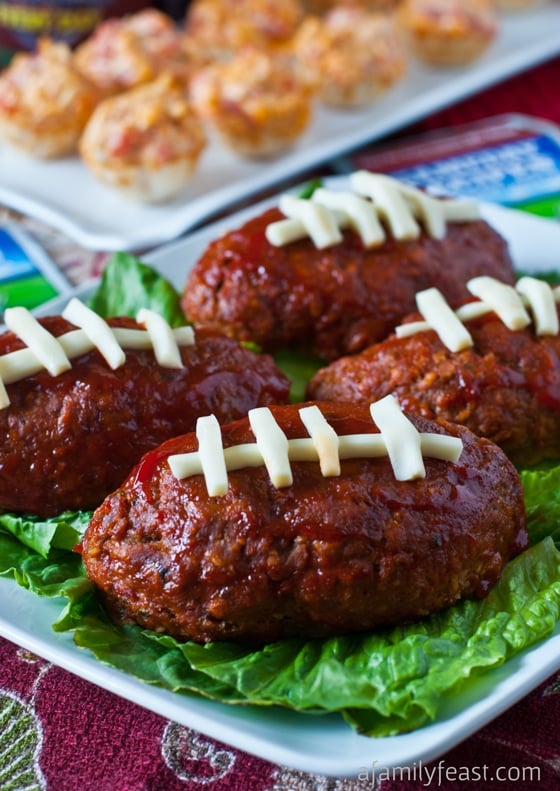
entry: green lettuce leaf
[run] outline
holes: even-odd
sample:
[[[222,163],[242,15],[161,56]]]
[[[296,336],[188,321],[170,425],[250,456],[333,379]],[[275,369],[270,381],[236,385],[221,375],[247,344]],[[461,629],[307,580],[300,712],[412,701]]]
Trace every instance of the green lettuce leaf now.
[[[560,548],[560,465],[547,464],[542,468],[537,469],[521,470],[520,475],[523,487],[528,521],[532,540],[536,542],[547,536],[551,536]]]
[[[67,603],[53,627],[56,631],[73,630],[76,644],[91,651],[99,660],[148,682],[177,692],[199,695],[231,704],[270,706],[277,705],[312,713],[340,713],[352,727],[367,735],[384,736],[414,729],[433,719],[441,708],[487,669],[497,667],[519,652],[551,634],[560,616],[560,554],[549,536],[509,563],[500,581],[484,601],[466,601],[419,623],[362,635],[344,636],[324,640],[286,639],[255,650],[235,643],[213,643],[203,646],[190,642],[185,643],[132,626],[116,627],[109,619],[86,578],[79,554],[52,547],[46,559],[8,534],[0,534],[0,574],[13,576],[18,583],[40,595],[64,598]]]
[[[325,365],[323,361],[313,355],[289,350],[280,350],[274,354],[274,358],[277,365],[283,373],[287,376],[291,383],[290,396],[291,403],[298,403],[305,400],[305,393],[307,382],[315,372]]]
[[[50,549],[54,547],[62,549],[72,550],[80,540],[91,517],[91,512],[66,512],[56,517],[45,519],[32,515],[26,515],[7,513],[0,514],[0,531],[6,532],[12,535],[26,546],[34,550],[43,557],[47,557]]]
[[[145,264],[132,254],[119,252],[112,255],[104,269],[99,286],[89,301],[89,306],[104,318],[118,315],[135,317],[139,309],[143,307],[154,310],[163,315],[172,326],[179,326],[187,324],[180,303],[180,296],[171,284],[153,268]]]
[[[79,609],[83,607],[85,597],[93,597],[93,584],[87,579],[80,555],[74,552],[62,549],[52,548],[45,558],[12,536],[0,532],[0,576],[13,578],[19,585],[41,596],[66,598],[68,602],[62,613],[61,617],[75,605]]]

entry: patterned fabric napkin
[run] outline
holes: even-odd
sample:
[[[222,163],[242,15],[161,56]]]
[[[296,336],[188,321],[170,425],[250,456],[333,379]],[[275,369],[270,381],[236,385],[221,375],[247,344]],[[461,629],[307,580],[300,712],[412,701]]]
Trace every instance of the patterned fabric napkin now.
[[[400,768],[375,774],[375,767],[365,765],[360,777],[349,779],[329,778],[275,765],[219,743],[190,729],[166,720],[89,683],[0,638],[0,789],[15,791],[47,789],[54,791],[253,791],[414,791],[431,787],[451,791],[556,791],[560,783],[560,743],[557,736],[560,719],[560,672],[509,711],[437,761],[416,768],[416,779],[411,769]]]

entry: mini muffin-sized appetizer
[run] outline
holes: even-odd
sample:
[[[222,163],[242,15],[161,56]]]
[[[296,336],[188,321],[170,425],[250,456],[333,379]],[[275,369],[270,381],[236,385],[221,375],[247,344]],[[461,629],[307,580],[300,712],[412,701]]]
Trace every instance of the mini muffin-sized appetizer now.
[[[157,203],[168,201],[177,195],[190,180],[206,144],[206,136],[202,123],[189,103],[187,91],[183,84],[167,73],[163,73],[155,80],[105,100],[99,104],[88,123],[80,140],[79,149],[84,162],[94,175],[104,184],[118,189],[123,196],[140,202]]]
[[[403,0],[398,12],[398,18],[406,34],[412,50],[417,57],[426,62],[438,66],[458,66],[470,63],[482,56],[495,39],[498,31],[498,19],[492,0]]]
[[[255,353],[224,337],[202,332],[195,335],[189,326],[173,330],[152,311],[141,311],[137,320],[118,318],[105,321],[74,299],[62,315],[36,320],[23,308],[6,309],[4,318],[10,330],[0,336],[0,509],[52,516],[67,510],[95,508],[124,478],[142,454],[173,435],[194,429],[198,416],[214,412],[225,422],[246,415],[248,408],[288,401],[289,383],[270,358]]]
[[[326,14],[334,8],[342,7],[349,7],[363,9],[370,11],[381,11],[385,12],[394,10],[398,5],[401,0],[303,0],[303,6],[306,12],[316,14]]]
[[[436,284],[451,303],[458,304],[469,296],[464,283],[475,275],[488,274],[513,283],[513,268],[505,240],[479,217],[476,205],[472,201],[436,199],[384,175],[358,171],[349,177],[352,191],[317,189],[310,200],[301,200],[289,195],[282,196],[278,208],[272,208],[210,244],[189,273],[182,298],[183,311],[196,326],[207,326],[243,341],[253,341],[267,351],[289,348],[310,351],[326,361],[358,351],[389,334],[402,317],[415,309],[415,293]]]
[[[366,402],[393,393],[404,408],[430,419],[441,418],[465,425],[474,432],[499,444],[514,463],[525,465],[560,456],[560,337],[558,333],[558,312],[559,290],[535,278],[524,277],[513,287],[486,276],[468,282],[469,291],[480,299],[466,303],[453,313],[438,291],[431,289],[417,294],[418,307],[425,319],[419,323],[412,319],[396,328],[396,334],[352,357],[343,358],[320,370],[310,381],[307,392],[309,398]]]
[[[153,8],[148,8],[133,14],[118,18],[111,18],[102,22],[91,36],[77,48],[74,56],[76,65],[83,74],[100,89],[105,96],[123,91],[152,80],[163,71],[170,72],[186,83],[190,77],[192,68],[185,44],[184,36],[170,17]]]
[[[498,447],[461,427],[403,414],[392,398],[367,406],[324,404],[290,405],[251,410],[246,418],[221,427],[212,415],[198,421],[196,432],[172,439],[144,457],[120,488],[96,510],[83,538],[83,559],[88,576],[96,584],[114,620],[200,642],[219,640],[271,641],[292,636],[325,637],[417,620],[466,598],[483,598],[498,580],[506,562],[527,546],[524,503],[518,473]]]
[[[287,53],[271,53],[253,48],[247,48],[240,51],[227,61],[210,65],[196,74],[191,83],[191,98],[197,111],[230,149],[245,157],[267,157],[276,155],[291,147],[299,139],[310,123],[312,115],[313,89],[302,75],[296,60]]]
[[[249,46],[268,51],[286,46],[295,32],[303,16],[303,11],[299,0],[232,0],[226,3],[221,0],[195,0],[189,4],[185,24],[189,50],[198,63],[208,63],[217,59],[227,59],[242,49]]]
[[[322,17],[307,17],[300,27],[294,39],[294,49],[304,72],[317,86],[317,97],[326,104],[345,107],[359,107],[372,103],[403,77],[406,70],[406,53],[401,33],[392,16],[368,12],[360,8],[349,6],[339,6]]]
[[[493,0],[494,5],[500,10],[511,11],[518,11],[529,10],[548,2],[550,0]]]
[[[40,40],[36,51],[32,53],[18,53],[4,71],[0,73],[0,136],[8,142],[34,156],[42,158],[54,158],[64,156],[74,150],[84,127],[100,98],[96,89],[73,65],[71,51],[67,45],[45,38]]]

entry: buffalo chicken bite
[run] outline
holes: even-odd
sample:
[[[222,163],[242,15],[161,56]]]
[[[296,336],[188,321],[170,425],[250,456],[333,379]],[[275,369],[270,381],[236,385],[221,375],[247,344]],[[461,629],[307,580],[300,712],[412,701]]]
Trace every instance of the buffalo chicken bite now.
[[[468,64],[480,58],[496,39],[498,31],[498,17],[492,0],[403,0],[398,9],[397,17],[407,36],[408,43],[416,56],[427,63],[438,66],[458,66]]]
[[[262,51],[269,53],[288,46],[303,16],[303,11],[299,0],[284,0],[280,3],[275,0],[235,0],[231,3],[225,3],[221,0],[193,0],[189,5],[185,21],[185,29],[189,51],[193,53],[195,60],[200,63],[227,60],[246,47],[256,47]]]
[[[22,308],[6,310],[6,323],[14,321],[14,330],[0,335],[0,375],[3,383],[0,395],[0,510],[23,511],[43,516],[55,515],[67,509],[93,509],[121,482],[142,454],[171,436],[192,430],[198,417],[213,411],[225,422],[239,417],[255,406],[288,401],[289,382],[269,357],[257,354],[222,336],[200,331],[193,339],[191,327],[174,330],[152,349],[152,338],[161,334],[156,325],[160,319],[149,314],[145,330],[132,319],[118,318],[108,320],[109,341],[96,348],[87,334],[61,316],[51,316],[34,323],[31,335],[21,335]],[[47,334],[34,344],[42,328]]]
[[[0,74],[0,136],[9,143],[36,157],[47,159],[64,156],[74,151],[84,127],[101,97],[94,85],[75,68],[70,48],[62,42],[57,42],[45,38],[40,40],[36,51],[29,53],[18,53],[7,68]]]
[[[202,124],[190,104],[186,87],[169,73],[162,73],[156,79],[104,100],[99,104],[86,125],[79,147],[84,162],[95,177],[105,184],[118,189],[123,196],[146,203],[162,203],[175,197],[187,185],[196,169],[206,145],[206,135]]]
[[[356,6],[338,6],[321,18],[313,16],[307,17],[299,29],[294,39],[294,50],[302,69],[312,83],[316,84],[318,97],[325,104],[342,107],[362,107],[374,102],[403,77],[407,68],[406,50],[399,31],[392,16],[379,13],[371,13]]]
[[[515,289],[488,278],[476,278],[467,285],[481,300],[467,303],[457,311],[457,327],[453,327],[450,316],[442,321],[446,306],[439,301],[429,320],[415,324],[416,314],[399,327],[396,334],[366,349],[358,355],[343,357],[317,372],[307,386],[307,397],[334,401],[347,400],[366,403],[392,392],[405,409],[430,419],[441,418],[465,425],[472,431],[497,443],[514,463],[525,465],[560,456],[560,338],[558,334],[558,311],[553,299],[558,300],[558,291],[534,278],[521,278]],[[429,291],[417,296],[429,298]]]
[[[182,308],[193,325],[221,331],[239,340],[255,342],[267,352],[285,348],[309,350],[326,360],[357,352],[389,334],[402,317],[415,309],[414,297],[417,291],[435,284],[453,305],[469,297],[463,283],[476,275],[489,274],[508,282],[514,282],[513,268],[505,240],[477,215],[476,206],[470,201],[438,200],[385,176],[360,171],[351,177],[352,192],[318,189],[309,201],[283,195],[279,208],[270,209],[211,243],[188,275],[182,298]]]
[[[288,405],[252,410],[248,417],[220,427],[211,419],[193,433],[172,439],[146,455],[120,488],[97,509],[83,539],[83,558],[89,578],[95,583],[114,620],[132,624],[199,642],[218,640],[272,641],[290,636],[325,637],[419,619],[467,597],[484,597],[500,576],[504,564],[527,546],[523,498],[518,473],[498,447],[453,424],[400,414],[395,401],[366,407],[340,404]]]
[[[112,17],[99,24],[96,29],[76,50],[74,59],[77,68],[106,96],[116,94],[153,80],[164,71],[187,84],[191,76],[192,66],[187,50],[185,40],[171,18],[154,8],[146,8],[138,12],[120,17]]]
[[[313,88],[301,74],[297,64],[292,57],[285,53],[270,53],[257,48],[247,48],[241,50],[229,59],[213,63],[197,72],[191,83],[191,97],[195,109],[228,148],[243,156],[261,158],[274,156],[292,147],[308,127],[312,117]]]

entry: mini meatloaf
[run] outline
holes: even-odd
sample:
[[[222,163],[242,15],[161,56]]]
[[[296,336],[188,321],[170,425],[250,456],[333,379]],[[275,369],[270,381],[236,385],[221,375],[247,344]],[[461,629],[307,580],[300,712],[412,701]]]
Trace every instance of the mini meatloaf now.
[[[318,462],[292,461],[293,484],[275,489],[264,466],[230,470],[227,493],[210,498],[202,474],[179,479],[170,471],[169,456],[197,450],[197,439],[193,433],[172,439],[145,456],[120,488],[98,508],[84,536],[82,549],[85,566],[114,620],[200,642],[220,640],[271,641],[291,636],[324,637],[417,620],[467,597],[483,598],[500,577],[504,564],[527,546],[523,496],[517,472],[498,447],[461,427],[408,416],[418,430],[461,437],[463,446],[458,463],[425,458],[425,478],[397,481],[388,457],[343,459],[339,477],[322,477]],[[379,433],[365,406],[319,404],[324,416],[338,434]],[[270,407],[270,411],[288,438],[306,436],[296,405]],[[247,418],[222,427],[223,448],[255,441]]]
[[[6,386],[11,404],[0,410],[0,510],[23,511],[43,516],[55,515],[67,509],[93,509],[120,483],[143,454],[169,437],[192,430],[198,416],[213,412],[226,421],[245,415],[250,407],[288,401],[289,382],[269,357],[257,354],[224,337],[199,331],[193,345],[181,347],[182,368],[166,368],[157,364],[152,350],[127,350],[125,363],[113,371],[98,351],[94,350],[72,360],[72,368],[54,377],[45,370]],[[53,316],[39,322],[56,337],[77,328],[61,317]],[[23,348],[24,344],[10,331],[0,335],[0,355]],[[111,326],[139,328],[132,319],[109,320]]]
[[[508,329],[493,312],[467,323],[474,345],[459,352],[450,351],[433,330],[406,337],[390,337],[356,355],[342,358],[319,370],[310,381],[307,388],[307,397],[338,401],[343,399],[365,404],[391,393],[395,395],[403,408],[430,419],[441,418],[465,425],[476,434],[490,439],[500,446],[516,465],[529,465],[546,458],[558,458],[560,454],[560,337],[556,335],[537,337],[532,327],[514,331]]]
[[[268,225],[283,218],[279,210],[273,208],[210,244],[188,276],[182,299],[182,309],[195,326],[213,328],[241,341],[252,341],[268,352],[289,347],[310,351],[326,361],[357,352],[388,335],[403,316],[415,310],[415,292],[436,285],[453,305],[468,297],[464,284],[472,276],[487,274],[512,283],[514,274],[506,243],[484,220],[450,223],[443,239],[432,238],[424,233],[416,240],[398,242],[390,236],[381,247],[366,249],[358,235],[350,230],[344,231],[342,242],[326,249],[317,249],[308,237],[282,247],[275,247],[266,240],[265,232]]]

